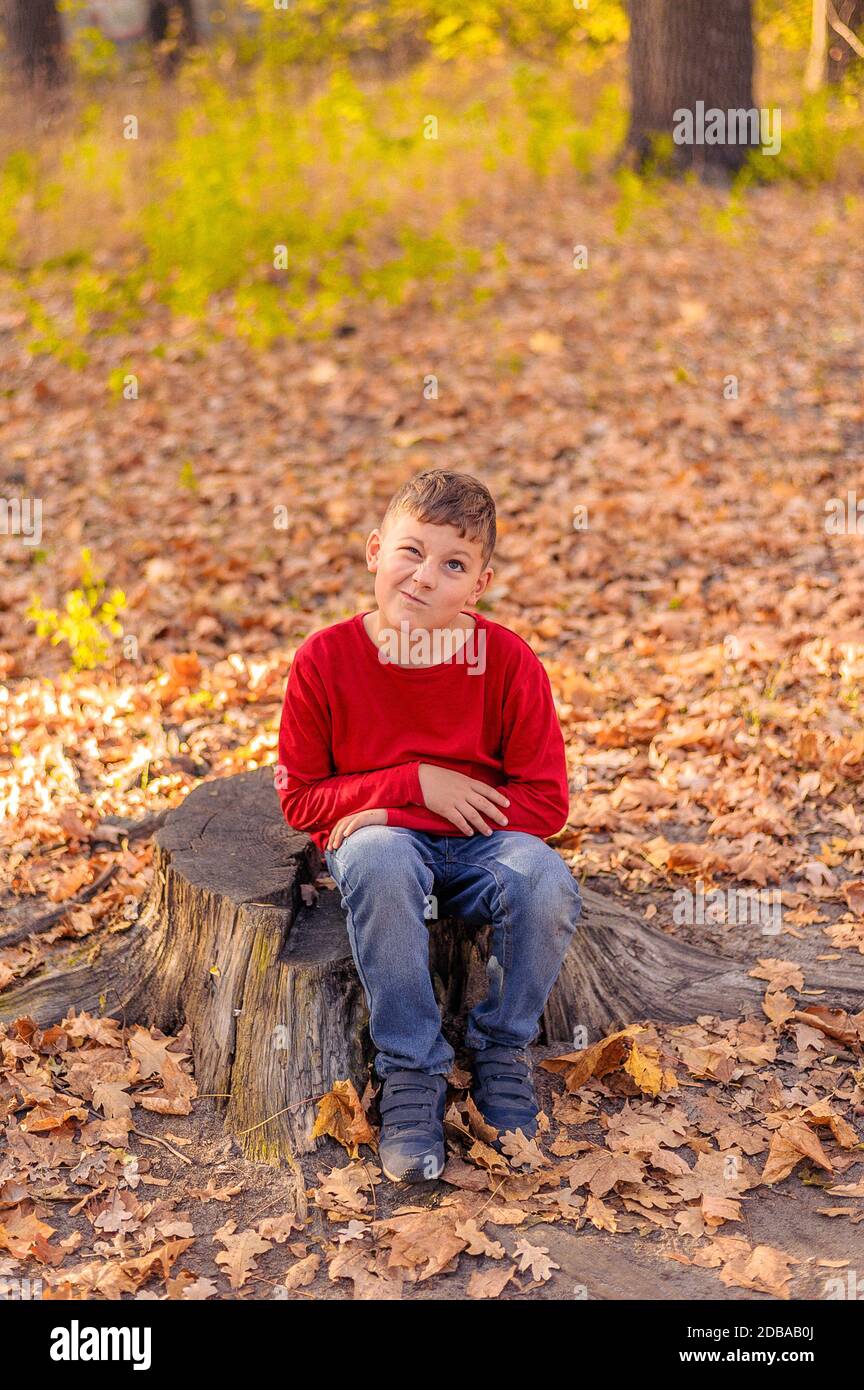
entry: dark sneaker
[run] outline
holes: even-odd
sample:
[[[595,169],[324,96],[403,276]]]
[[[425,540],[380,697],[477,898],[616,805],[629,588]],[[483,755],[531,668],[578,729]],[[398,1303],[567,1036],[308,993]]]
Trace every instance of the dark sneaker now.
[[[537,1130],[538,1101],[533,1088],[531,1066],[522,1051],[501,1045],[491,1045],[481,1050],[471,1052],[471,1069],[474,1080],[473,1099],[483,1118],[501,1132],[520,1128],[527,1138],[532,1138]]]
[[[442,1074],[429,1074],[415,1070],[399,1069],[385,1076],[379,1103],[381,1130],[379,1141],[379,1159],[385,1176],[393,1182],[433,1180],[439,1177],[445,1165],[443,1120],[448,1077]]]

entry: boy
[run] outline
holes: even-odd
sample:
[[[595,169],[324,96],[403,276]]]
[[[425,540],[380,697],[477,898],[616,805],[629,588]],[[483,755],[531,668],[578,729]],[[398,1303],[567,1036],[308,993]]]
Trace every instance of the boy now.
[[[436,1179],[445,1165],[443,1114],[454,1050],[445,1039],[429,970],[427,918],[455,915],[472,924],[493,923],[486,999],[471,1011],[466,1030],[475,1102],[486,1120],[500,1131],[522,1129],[527,1138],[536,1134],[538,1106],[526,1055],[581,914],[581,894],[567,864],[544,840],[563,829],[569,810],[565,749],[547,674],[529,645],[509,629],[469,609],[494,577],[489,564],[496,542],[495,504],[486,486],[469,475],[432,469],[409,480],[392,496],[381,525],[368,536],[366,551],[377,607],[310,635],[295,652],[282,713],[276,782],[286,822],[311,834],[341,892],[352,952],[367,1001],[377,1076],[381,1078],[379,1159],[390,1181]]]

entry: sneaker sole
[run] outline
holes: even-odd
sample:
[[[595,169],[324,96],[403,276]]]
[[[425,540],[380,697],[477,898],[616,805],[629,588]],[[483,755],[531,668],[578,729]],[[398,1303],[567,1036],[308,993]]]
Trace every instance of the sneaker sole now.
[[[429,1172],[427,1163],[421,1162],[419,1166],[409,1168],[403,1175],[397,1175],[388,1170],[379,1153],[379,1159],[383,1173],[388,1180],[394,1182],[410,1182],[433,1181],[438,1179],[446,1166],[446,1161],[440,1164],[434,1173]]]

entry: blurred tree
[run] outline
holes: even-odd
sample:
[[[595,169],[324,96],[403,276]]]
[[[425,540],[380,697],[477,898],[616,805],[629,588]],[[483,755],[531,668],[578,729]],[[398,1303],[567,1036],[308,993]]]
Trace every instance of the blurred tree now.
[[[821,86],[826,74],[827,30],[827,0],[812,0],[810,43],[804,79],[804,87],[806,91],[813,92]]]
[[[705,178],[734,172],[746,159],[747,144],[733,141],[674,143],[675,112],[683,109],[695,113],[700,102],[704,109],[749,110],[753,107],[753,45],[751,0],[644,0],[630,0],[630,49],[631,113],[627,145],[641,165],[667,147],[677,168],[695,167]]]
[[[158,56],[163,71],[169,74],[176,69],[185,51],[199,42],[199,36],[195,0],[149,0],[148,19],[148,35]]]
[[[864,59],[864,43],[860,34],[864,26],[864,0],[813,0],[812,11],[811,38],[804,80],[805,91],[814,92],[826,81],[840,82],[853,61]]]
[[[851,62],[864,58],[864,43],[861,36],[864,29],[864,0],[827,0],[827,16],[829,28],[827,62],[827,76],[829,81],[836,82],[842,79]]]
[[[65,74],[65,55],[62,27],[55,0],[7,0],[2,11],[11,61],[14,68],[32,85],[59,85]]]

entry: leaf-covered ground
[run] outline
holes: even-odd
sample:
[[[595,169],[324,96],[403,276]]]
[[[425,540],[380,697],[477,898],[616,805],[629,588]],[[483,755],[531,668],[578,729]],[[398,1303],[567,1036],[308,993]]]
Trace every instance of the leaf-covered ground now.
[[[134,335],[96,339],[82,373],[24,353],[16,304],[0,305],[0,430],[5,495],[43,499],[40,546],[3,536],[0,605],[4,914],[0,928],[0,989],[43,968],[58,937],[80,937],[83,953],[133,920],[151,876],[152,839],[119,828],[176,804],[195,783],[274,761],[280,707],[293,651],[306,634],[373,604],[362,548],[394,488],[410,473],[438,466],[477,473],[496,495],[500,534],[487,610],[527,639],[548,666],[567,743],[574,791],[569,825],[554,842],[575,873],[661,927],[748,961],[767,988],[761,1017],[703,1018],[610,1042],[592,1075],[582,1058],[536,1074],[548,1127],[503,1170],[457,1084],[447,1126],[451,1157],[444,1181],[406,1194],[380,1178],[373,1147],[326,1140],[319,1153],[278,1174],[240,1159],[192,1079],[188,1043],[82,1016],[44,1034],[23,1020],[6,1028],[0,1077],[0,1277],[42,1277],[44,1288],[78,1297],[575,1297],[826,1297],[827,1281],[860,1264],[864,1207],[864,1023],[808,992],[808,970],[818,961],[864,958],[864,562],[862,202],[830,190],[761,189],[730,222],[720,194],[679,187],[616,230],[609,188],[561,189],[491,196],[474,238],[506,245],[510,265],[488,270],[489,299],[357,310],[331,340],[280,343],[258,357],[231,338],[201,349],[192,326],[153,314]],[[108,586],[124,590],[123,631],[106,666],[81,673],[23,617],[33,592],[55,609],[76,586],[85,545]],[[780,891],[780,931],[720,920],[682,923],[675,904],[701,881],[704,889]],[[104,888],[35,935],[24,930],[112,870]],[[139,379],[138,399],[119,398],[108,378],[127,362]],[[844,535],[825,528],[833,498],[853,510]],[[573,246],[587,247],[587,267],[573,268]]]

